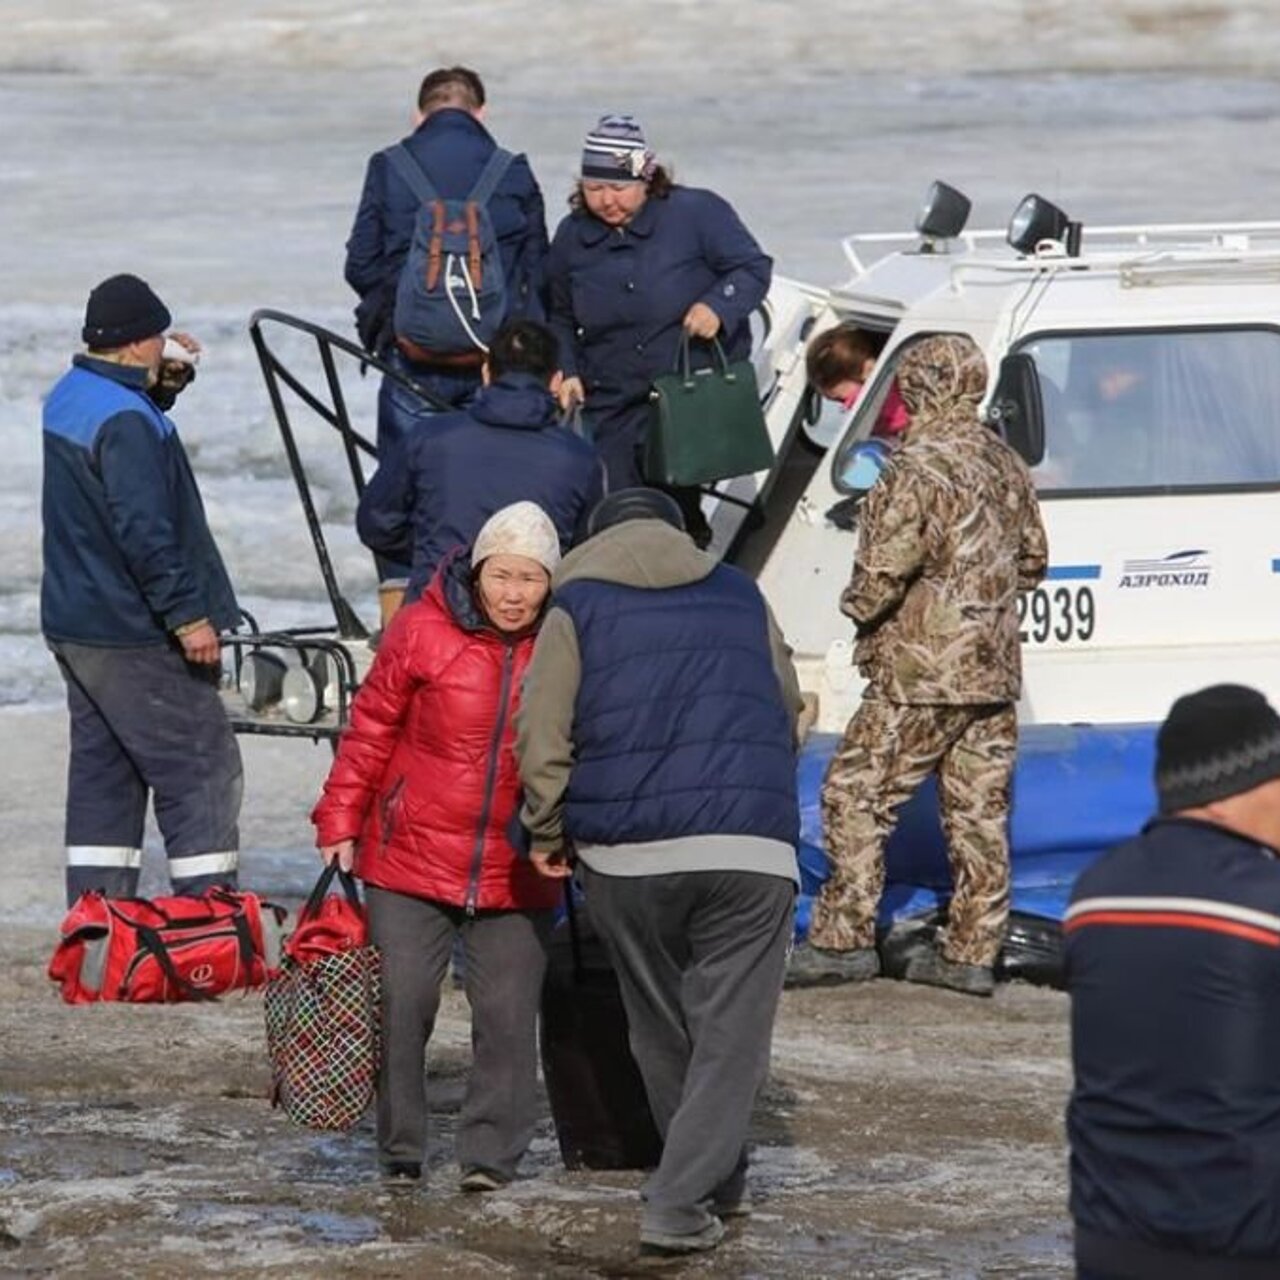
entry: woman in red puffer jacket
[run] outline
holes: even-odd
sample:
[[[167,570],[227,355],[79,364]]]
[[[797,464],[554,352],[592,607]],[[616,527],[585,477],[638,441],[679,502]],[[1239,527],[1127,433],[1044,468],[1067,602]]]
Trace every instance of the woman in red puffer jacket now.
[[[533,1133],[536,1102],[536,1018],[545,958],[544,943],[559,890],[513,850],[508,833],[518,809],[518,773],[513,751],[515,710],[560,548],[555,526],[536,504],[524,502],[500,510],[483,527],[469,556],[462,549],[446,560],[422,599],[396,612],[352,708],[351,718],[313,817],[322,858],[354,868],[367,887],[371,941],[381,949],[383,966],[383,1052],[377,1104],[378,1153],[385,1178],[410,1185],[420,1179],[428,1124],[423,1061],[456,935],[465,949],[465,990],[472,1010],[474,1058],[455,1138],[464,1190],[488,1190],[510,1181]]]

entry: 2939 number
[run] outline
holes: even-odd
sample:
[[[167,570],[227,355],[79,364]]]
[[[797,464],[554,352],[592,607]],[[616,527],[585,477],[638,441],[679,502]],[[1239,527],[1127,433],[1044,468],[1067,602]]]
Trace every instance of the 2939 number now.
[[[1061,586],[1056,588],[1039,587],[1030,593],[1019,595],[1017,604],[1020,640],[1040,644],[1052,638],[1063,643],[1071,641],[1086,642],[1093,636],[1095,622],[1095,603],[1091,588],[1087,586],[1071,587]]]

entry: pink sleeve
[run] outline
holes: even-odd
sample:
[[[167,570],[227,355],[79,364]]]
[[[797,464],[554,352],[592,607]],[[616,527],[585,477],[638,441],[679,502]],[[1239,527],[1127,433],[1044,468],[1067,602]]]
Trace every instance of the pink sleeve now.
[[[871,434],[875,437],[893,437],[901,433],[909,423],[909,414],[900,393],[895,379],[892,383]]]

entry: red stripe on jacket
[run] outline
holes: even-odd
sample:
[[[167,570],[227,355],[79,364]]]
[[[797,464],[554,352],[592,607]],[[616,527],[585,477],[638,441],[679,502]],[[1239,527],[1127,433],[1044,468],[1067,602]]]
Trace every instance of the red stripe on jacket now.
[[[1152,926],[1188,928],[1223,934],[1273,947],[1280,947],[1280,935],[1266,929],[1218,917],[1185,912],[1159,911],[1124,911],[1106,910],[1083,913],[1067,921],[1064,926],[1065,932],[1070,933],[1087,925]]]

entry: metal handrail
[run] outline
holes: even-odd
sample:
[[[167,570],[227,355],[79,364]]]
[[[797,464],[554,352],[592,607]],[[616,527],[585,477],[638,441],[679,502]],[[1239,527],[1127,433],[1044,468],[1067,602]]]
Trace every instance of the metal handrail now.
[[[377,447],[352,427],[334,356],[335,350],[357,361],[362,369],[374,368],[437,411],[445,411],[450,407],[430,390],[355,343],[319,325],[275,309],[259,309],[250,318],[249,329],[299,497],[328,598],[333,609],[339,637],[364,640],[370,633],[341,592],[281,388],[287,387],[303,404],[339,433],[357,496],[363,493],[365,481],[361,454],[377,459]],[[272,323],[313,337],[317,343],[328,399],[305,385],[272,348],[263,330]]]

